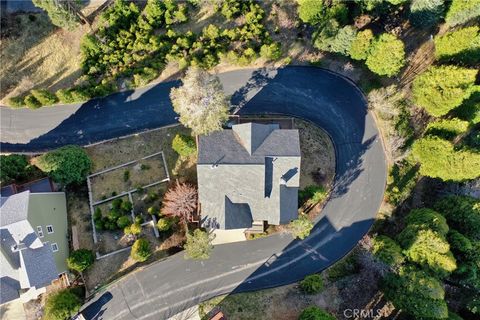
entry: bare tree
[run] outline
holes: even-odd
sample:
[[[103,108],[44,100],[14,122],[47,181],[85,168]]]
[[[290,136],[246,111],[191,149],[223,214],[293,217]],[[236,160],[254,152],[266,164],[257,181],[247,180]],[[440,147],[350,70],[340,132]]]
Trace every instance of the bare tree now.
[[[163,203],[162,214],[169,216],[179,216],[184,222],[186,226],[189,219],[190,219],[197,208],[197,202],[198,198],[197,189],[193,185],[186,183],[180,183],[177,179],[175,186],[171,187],[164,195]]]
[[[179,120],[182,124],[191,129],[194,135],[208,134],[222,129],[222,124],[228,119],[229,103],[225,95],[221,84],[217,76],[211,75],[202,69],[196,68],[191,68],[187,70],[181,87],[172,89],[170,95],[174,109],[180,116]]]

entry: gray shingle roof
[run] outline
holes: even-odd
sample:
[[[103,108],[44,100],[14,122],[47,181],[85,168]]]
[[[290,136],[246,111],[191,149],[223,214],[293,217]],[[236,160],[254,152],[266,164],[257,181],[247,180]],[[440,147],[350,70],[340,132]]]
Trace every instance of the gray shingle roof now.
[[[21,193],[16,194],[9,197],[1,197],[0,200],[1,215],[0,216],[0,226],[8,225],[19,221],[26,220],[28,216],[28,210],[29,190]]]
[[[0,205],[0,247],[1,251],[0,258],[0,303],[4,303],[19,297],[19,289],[26,289],[32,287],[40,288],[46,286],[53,280],[59,277],[51,248],[49,243],[44,243],[40,240],[27,219],[28,215],[28,205],[30,193],[27,191],[5,198],[1,198]]]
[[[51,247],[49,243],[46,243],[43,247],[36,249],[28,249],[20,251],[21,260],[22,264],[22,268],[26,275],[28,281],[29,287],[34,287],[38,288],[43,287],[51,283],[54,279],[58,278],[58,275]]]
[[[199,137],[199,158],[197,169],[199,192],[199,198],[201,205],[203,225],[224,229],[249,228],[253,220],[266,220],[271,224],[279,224],[286,223],[297,216],[298,193],[300,170],[300,153],[299,136],[297,130],[280,130],[277,126],[247,123],[233,126],[232,130],[226,130]]]

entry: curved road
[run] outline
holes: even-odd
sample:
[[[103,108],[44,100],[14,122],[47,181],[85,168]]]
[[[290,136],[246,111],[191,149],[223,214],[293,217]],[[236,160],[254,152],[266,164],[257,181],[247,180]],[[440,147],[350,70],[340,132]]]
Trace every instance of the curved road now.
[[[232,102],[237,108],[239,114],[277,113],[291,115],[311,121],[326,130],[330,135],[336,148],[337,172],[331,197],[325,206],[310,236],[303,241],[293,240],[289,234],[280,234],[256,240],[215,246],[210,259],[205,261],[184,260],[182,253],[170,257],[120,279],[96,295],[82,310],[87,319],[164,319],[201,301],[223,293],[256,290],[295,282],[307,275],[325,269],[350,251],[369,229],[373,222],[382,199],[386,180],[386,166],[382,145],[374,121],[368,113],[363,95],[351,82],[336,74],[320,69],[308,67],[287,67],[274,70],[257,69],[236,71],[220,74],[225,91],[232,95]],[[173,123],[176,119],[168,98],[169,89],[179,82],[169,82],[114,95],[79,105],[40,109],[36,111],[1,109],[2,133],[2,151],[37,151],[71,143],[83,144]]]

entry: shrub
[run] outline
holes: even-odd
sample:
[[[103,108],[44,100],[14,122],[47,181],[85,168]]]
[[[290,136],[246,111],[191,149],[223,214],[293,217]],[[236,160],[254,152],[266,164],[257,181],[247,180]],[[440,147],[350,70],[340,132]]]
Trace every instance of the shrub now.
[[[123,174],[123,181],[126,182],[130,179],[130,172],[129,170],[125,170]]]
[[[70,93],[73,100],[72,102],[83,102],[89,100],[91,97],[91,95],[87,88],[75,88],[70,90]]]
[[[436,25],[443,16],[443,13],[445,9],[443,0],[413,0],[410,5],[410,20],[413,25],[419,27],[428,27]]]
[[[131,222],[128,216],[122,216],[117,219],[117,225],[119,229],[123,229],[131,224]]]
[[[75,315],[79,310],[82,305],[82,302],[78,296],[73,293],[71,289],[66,289],[61,291],[48,295],[46,300],[45,307],[45,319],[58,320],[62,320],[69,319]]]
[[[133,77],[135,86],[144,86],[146,85],[153,80],[158,77],[158,71],[152,68],[146,67],[139,73],[136,74],[135,73]]]
[[[426,137],[416,141],[413,145],[412,150],[413,158],[421,164],[420,170],[420,174],[434,178],[439,178],[446,181],[460,181],[477,178],[480,174],[478,169],[480,166],[480,154],[466,150],[455,151],[453,144],[448,141],[435,137]]]
[[[31,90],[31,94],[44,106],[47,106],[55,104],[58,100],[56,96],[52,93],[47,90]]]
[[[92,166],[92,162],[83,148],[71,145],[69,146],[65,146],[50,152],[44,154],[34,159],[34,164],[41,170],[47,173],[57,182],[66,185],[74,183],[79,183],[85,180]]]
[[[432,122],[428,124],[426,134],[438,136],[445,139],[450,140],[461,134],[467,132],[469,125],[469,121],[463,121],[457,118],[451,119],[442,119]]]
[[[414,102],[418,105],[424,108],[427,112],[433,116],[438,117],[445,115],[451,110],[462,104],[463,100],[469,97],[472,92],[472,88],[475,82],[477,70],[460,68],[453,66],[434,66],[415,78],[412,89],[413,93]]]
[[[97,207],[94,212],[94,220],[95,222],[101,219],[102,217],[102,212],[100,208],[98,207]]]
[[[304,278],[300,283],[300,288],[305,292],[308,294],[315,294],[320,293],[323,289],[323,280],[321,275],[319,274],[312,274],[314,275],[309,275]]]
[[[177,134],[174,138],[172,142],[172,149],[176,152],[181,156],[187,157],[196,153],[196,145],[195,140],[193,137],[181,134]]]
[[[8,155],[0,155],[0,181],[2,185],[13,181],[19,179],[23,179],[27,177],[32,170],[27,158],[25,155],[15,154]]]
[[[61,103],[65,103],[66,104],[75,102],[75,100],[70,89],[59,89],[56,93],[57,98]]]
[[[372,43],[370,52],[366,60],[367,67],[373,72],[379,75],[390,77],[398,73],[405,63],[405,56],[404,45],[402,41],[398,39],[393,35],[384,33],[376,40]]]
[[[133,207],[133,204],[129,201],[122,201],[120,208],[123,213],[126,214],[130,213]]]
[[[265,59],[268,60],[278,60],[281,56],[282,52],[281,51],[281,47],[280,43],[276,42],[275,42],[268,45],[267,44],[263,44],[260,49],[260,56]]]
[[[382,284],[384,293],[386,298],[393,303],[396,309],[401,309],[413,316],[415,319],[420,318],[443,319],[448,317],[448,310],[447,305],[444,299],[445,293],[441,283],[435,278],[422,271],[416,271],[408,269],[401,269],[398,275],[393,273],[386,276]]]
[[[357,60],[366,60],[369,54],[371,45],[374,39],[373,32],[369,29],[362,31],[357,33],[356,37],[352,42],[350,50],[350,55],[352,59]]]
[[[293,236],[302,240],[309,236],[311,231],[312,230],[314,225],[313,224],[306,216],[302,215],[299,218],[294,220],[290,222],[289,227],[290,230]]]
[[[447,12],[445,19],[448,25],[453,26],[464,23],[475,18],[480,16],[480,0],[452,0],[451,4]]]
[[[338,280],[345,277],[358,272],[359,268],[358,257],[355,252],[350,254],[346,257],[338,261],[327,270],[327,275],[329,280],[334,281]]]
[[[311,306],[306,308],[300,313],[299,320],[335,320],[336,318],[332,315],[322,309],[315,306]]]
[[[327,195],[327,192],[323,186],[319,185],[311,185],[306,187],[302,190],[300,190],[299,195],[299,203],[304,204],[302,203],[308,202],[308,205],[314,205],[321,202],[326,199]]]
[[[25,105],[24,98],[19,96],[15,96],[17,97],[11,97],[7,99],[7,103],[10,107],[17,108],[24,107]]]
[[[173,224],[173,220],[170,218],[160,218],[157,223],[157,228],[162,232],[168,231],[172,228]]]
[[[72,251],[67,259],[67,264],[69,268],[78,272],[83,272],[93,264],[95,260],[95,256],[93,252],[91,250],[83,249],[80,249]]]
[[[132,256],[130,257],[136,261],[141,262],[142,262],[146,261],[150,256],[151,254],[150,245],[148,241],[145,239],[141,238],[136,240],[132,247],[130,256]]]
[[[472,26],[447,33],[441,36],[435,36],[435,52],[436,58],[442,61],[452,61],[457,63],[470,64],[474,65],[480,61],[480,27],[476,26]]]
[[[124,228],[124,234],[129,235],[135,235],[135,236],[140,234],[141,232],[141,224],[136,222]]]
[[[376,236],[373,240],[373,253],[376,258],[385,263],[391,266],[397,266],[403,263],[404,257],[402,254],[402,250],[400,246],[392,239],[386,236]]]
[[[31,95],[27,95],[24,99],[24,103],[28,108],[33,109],[37,109],[41,107],[42,107],[42,105],[34,96],[30,94]]]
[[[195,229],[193,234],[187,233],[187,238],[186,242],[184,246],[185,252],[185,258],[188,259],[200,260],[204,260],[209,258],[214,245],[211,244],[212,240],[211,236],[206,232],[199,229]]]

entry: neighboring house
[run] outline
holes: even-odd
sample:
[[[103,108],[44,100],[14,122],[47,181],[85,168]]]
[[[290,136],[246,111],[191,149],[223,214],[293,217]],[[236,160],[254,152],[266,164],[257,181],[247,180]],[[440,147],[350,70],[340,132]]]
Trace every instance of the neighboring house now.
[[[288,129],[280,129],[277,124],[268,124],[247,123],[234,125],[231,130],[223,130],[199,137],[197,173],[200,210],[202,225],[207,228],[218,229],[236,229],[251,228],[252,224],[257,225],[266,223],[276,225],[287,223],[296,218],[298,213],[298,194],[301,158],[299,136],[298,130]]]
[[[0,197],[0,236],[1,240],[0,269],[0,304],[19,298],[24,302],[37,298],[39,294],[44,293],[47,287],[63,273],[67,272],[66,258],[68,254],[66,199],[64,192],[34,193],[26,191],[7,197]]]

